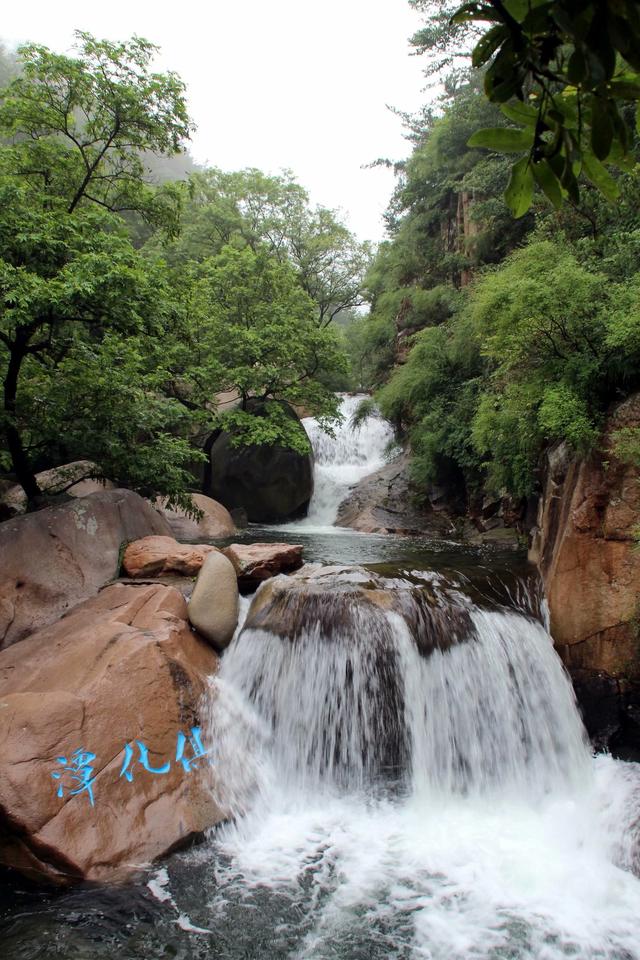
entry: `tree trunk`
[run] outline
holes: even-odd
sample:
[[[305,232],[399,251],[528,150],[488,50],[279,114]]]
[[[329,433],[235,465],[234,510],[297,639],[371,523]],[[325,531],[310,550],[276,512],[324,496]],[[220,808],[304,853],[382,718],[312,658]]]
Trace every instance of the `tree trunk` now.
[[[4,390],[5,434],[14,472],[18,482],[26,494],[29,506],[33,505],[41,494],[32,466],[27,455],[15,420],[18,379],[21,366],[27,351],[27,341],[18,335],[15,342],[11,348],[8,368],[4,383]]]

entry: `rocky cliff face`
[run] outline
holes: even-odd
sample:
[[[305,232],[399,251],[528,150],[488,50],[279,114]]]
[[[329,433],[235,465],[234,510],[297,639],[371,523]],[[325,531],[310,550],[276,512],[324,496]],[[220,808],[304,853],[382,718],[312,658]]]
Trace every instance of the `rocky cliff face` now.
[[[633,532],[640,524],[640,477],[637,470],[616,458],[611,448],[611,434],[620,427],[640,424],[640,395],[635,395],[617,408],[607,422],[600,451],[585,459],[573,458],[564,444],[552,448],[548,454],[545,486],[529,558],[539,565],[549,605],[552,633],[557,648],[571,675],[590,735],[598,745],[623,751],[640,741],[640,549]]]

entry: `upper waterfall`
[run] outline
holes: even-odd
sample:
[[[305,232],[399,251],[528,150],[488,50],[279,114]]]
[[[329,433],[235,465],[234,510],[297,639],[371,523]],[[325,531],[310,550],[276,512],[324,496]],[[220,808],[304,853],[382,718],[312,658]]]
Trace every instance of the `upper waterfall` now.
[[[393,440],[392,426],[378,414],[371,415],[359,426],[353,426],[352,417],[365,395],[345,396],[341,399],[340,410],[343,420],[335,430],[335,436],[331,437],[322,429],[315,418],[306,418],[301,421],[311,441],[315,461],[314,478],[314,491],[306,518],[295,525],[307,528],[331,528],[335,522],[339,506],[352,486],[384,465],[386,452]]]

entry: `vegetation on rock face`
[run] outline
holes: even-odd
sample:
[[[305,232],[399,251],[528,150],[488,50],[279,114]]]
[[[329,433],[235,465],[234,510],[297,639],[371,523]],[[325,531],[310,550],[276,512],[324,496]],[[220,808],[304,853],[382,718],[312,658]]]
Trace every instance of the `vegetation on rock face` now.
[[[400,167],[398,184],[388,212],[390,240],[382,244],[366,280],[372,311],[350,331],[350,354],[363,386],[375,386],[382,411],[409,437],[413,453],[413,476],[419,492],[439,483],[471,495],[484,491],[525,496],[536,490],[542,451],[549,442],[565,439],[576,452],[587,451],[597,442],[606,409],[640,384],[640,277],[638,256],[640,239],[638,144],[630,130],[624,171],[613,174],[618,202],[594,180],[582,182],[579,194],[563,184],[561,194],[568,200],[556,210],[548,202],[544,183],[532,184],[530,211],[515,220],[504,192],[512,178],[509,158],[498,150],[482,151],[472,133],[482,127],[506,132],[516,116],[501,108],[486,71],[469,69],[459,56],[466,40],[475,45],[482,32],[476,20],[497,8],[527,7],[515,4],[468,5],[468,20],[449,21],[459,3],[414,3],[430,16],[424,31],[413,39],[417,46],[431,53],[429,72],[446,77],[439,110],[427,109],[409,121],[413,153]],[[632,96],[613,84],[607,109],[625,111],[624,99]],[[571,128],[569,138],[592,136],[588,114],[583,129]],[[590,99],[601,95],[585,82],[578,94]],[[565,64],[566,49],[553,42],[556,55]],[[586,51],[593,38],[584,36],[575,45]],[[566,3],[544,4],[545,15]],[[632,437],[620,440],[631,457]],[[525,93],[533,82],[522,75]],[[518,68],[519,51],[510,66]],[[589,68],[596,71],[598,53]]]
[[[182,83],[175,74],[152,72],[153,45],[137,37],[120,45],[78,33],[77,57],[62,56],[34,44],[21,48],[17,62],[2,51],[0,74],[9,84],[0,97],[0,376],[2,383],[0,470],[19,481],[32,504],[38,500],[37,470],[81,457],[96,462],[101,474],[146,494],[164,493],[176,501],[193,483],[188,467],[202,457],[202,439],[220,426],[233,431],[236,442],[300,445],[300,436],[275,403],[271,418],[246,417],[243,410],[248,397],[283,400],[310,408],[329,423],[338,410],[331,383],[345,377],[345,360],[331,321],[361,302],[361,277],[370,256],[328,209],[311,210],[304,190],[289,176],[269,178],[254,170],[228,175],[215,170],[194,173],[190,185],[170,181],[170,157],[181,157],[190,131]],[[239,410],[219,414],[214,397],[221,391],[234,391],[240,398]]]

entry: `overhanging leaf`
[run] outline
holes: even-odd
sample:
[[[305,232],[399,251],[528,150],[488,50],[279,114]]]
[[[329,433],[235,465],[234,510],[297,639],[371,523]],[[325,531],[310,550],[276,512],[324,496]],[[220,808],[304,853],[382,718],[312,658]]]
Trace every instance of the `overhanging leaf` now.
[[[541,161],[532,164],[532,171],[535,179],[545,195],[557,210],[562,206],[562,189],[560,183],[546,159]]]
[[[511,169],[511,176],[504,195],[505,200],[515,218],[520,218],[528,211],[532,203],[534,184],[534,178],[529,157],[523,157],[515,163]]]
[[[508,32],[505,26],[501,25],[496,25],[483,35],[475,47],[472,54],[472,64],[476,69],[487,62],[508,36]]]
[[[583,159],[583,170],[588,179],[592,182],[608,200],[612,201],[618,198],[620,194],[619,186],[600,161],[592,153],[585,153]]]
[[[501,104],[500,109],[503,114],[510,120],[516,123],[523,123],[530,126],[535,126],[538,118],[538,110],[529,104],[517,102],[513,104]]]
[[[533,143],[534,133],[533,129],[495,128],[487,128],[476,131],[467,141],[467,146],[489,149],[498,152],[511,152],[518,153],[524,150],[529,150]]]

